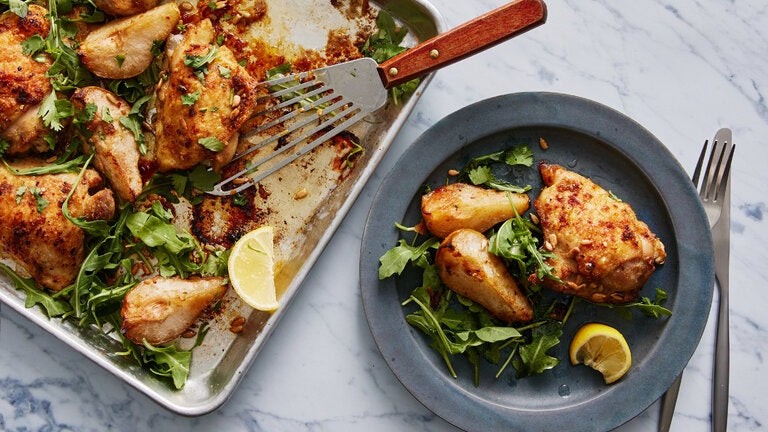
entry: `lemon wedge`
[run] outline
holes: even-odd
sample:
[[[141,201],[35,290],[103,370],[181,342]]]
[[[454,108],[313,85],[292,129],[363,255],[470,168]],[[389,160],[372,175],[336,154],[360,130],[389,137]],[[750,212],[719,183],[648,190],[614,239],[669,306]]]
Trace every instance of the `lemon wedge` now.
[[[605,383],[610,384],[618,380],[625,375],[631,366],[631,351],[623,335],[613,327],[598,323],[588,323],[581,327],[574,336],[571,342],[569,351],[571,363],[575,365],[584,364],[602,373]]]
[[[231,285],[242,300],[255,309],[270,312],[276,310],[279,305],[277,300],[274,279],[274,258],[273,241],[274,231],[272,226],[262,226],[248,233],[239,239],[232,248],[228,261],[228,271]]]

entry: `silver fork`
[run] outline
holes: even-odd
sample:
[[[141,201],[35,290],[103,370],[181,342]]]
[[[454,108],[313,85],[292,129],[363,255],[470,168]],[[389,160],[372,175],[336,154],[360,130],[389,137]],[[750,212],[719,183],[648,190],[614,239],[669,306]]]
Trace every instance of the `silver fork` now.
[[[732,141],[732,133],[730,129],[722,128],[715,134],[706,167],[704,163],[710,145],[706,140],[691,179],[697,188],[712,231],[714,249],[715,271],[720,294],[716,334],[715,365],[713,391],[713,431],[725,431],[727,424],[729,361],[729,328],[728,283],[730,220],[730,170],[735,147]],[[665,394],[662,401],[662,409],[659,421],[659,430],[665,432],[669,431],[682,376],[682,372]]]

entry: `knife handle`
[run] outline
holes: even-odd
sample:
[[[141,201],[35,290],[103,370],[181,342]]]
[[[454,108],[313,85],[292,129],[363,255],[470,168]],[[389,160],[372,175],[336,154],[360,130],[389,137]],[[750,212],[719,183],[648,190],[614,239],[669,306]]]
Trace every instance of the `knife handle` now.
[[[721,286],[718,315],[716,338],[714,374],[713,389],[713,419],[712,430],[715,432],[725,432],[727,428],[729,393],[729,316],[728,312],[729,308],[728,295],[723,295],[722,283],[726,283],[726,293],[728,281],[723,282],[718,277],[718,282]]]
[[[378,69],[384,86],[388,88],[421,76],[427,73],[460,60],[495,45],[544,23],[547,15],[546,6],[542,0],[515,0],[446,32],[432,38],[382,63]]]

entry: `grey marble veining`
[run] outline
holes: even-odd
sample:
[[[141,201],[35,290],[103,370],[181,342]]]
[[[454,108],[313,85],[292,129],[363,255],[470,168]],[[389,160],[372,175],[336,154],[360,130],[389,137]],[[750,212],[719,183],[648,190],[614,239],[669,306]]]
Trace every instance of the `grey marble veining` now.
[[[573,94],[595,100],[628,115],[657,136],[691,174],[702,144],[720,127],[732,127],[737,148],[733,168],[731,279],[731,385],[729,431],[759,431],[768,428],[768,398],[766,390],[768,343],[768,277],[766,205],[768,150],[768,3],[761,0],[669,1],[548,0],[548,21],[544,26],[438,72],[380,166],[317,263],[279,325],[230,400],[219,411],[197,418],[180,417],[163,409],[4,306],[0,320],[0,430],[21,431],[189,430],[266,431],[452,431],[457,430],[416,402],[390,372],[373,343],[360,304],[357,267],[363,225],[378,183],[412,141],[432,124],[463,106],[495,95],[526,91],[551,91]],[[714,327],[713,313],[697,350],[686,369],[672,430],[709,431]],[[503,0],[431,0],[451,27],[502,4]],[[617,430],[624,432],[656,430],[658,403]]]

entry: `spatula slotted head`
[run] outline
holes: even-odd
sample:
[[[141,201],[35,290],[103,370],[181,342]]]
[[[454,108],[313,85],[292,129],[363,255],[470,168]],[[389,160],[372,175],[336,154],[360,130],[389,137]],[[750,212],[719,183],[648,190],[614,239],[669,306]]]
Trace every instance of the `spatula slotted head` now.
[[[232,195],[249,187],[312,150],[319,145],[350,127],[371,113],[384,106],[387,99],[387,91],[381,81],[375,60],[368,58],[363,58],[306,72],[287,76],[264,82],[270,92],[269,96],[282,101],[255,115],[264,115],[277,110],[290,109],[287,113],[243,135],[244,140],[261,135],[261,139],[233,157],[232,161],[242,158],[284,137],[288,137],[289,141],[276,146],[274,150],[248,164],[246,168],[219,182],[209,193],[222,196]],[[264,135],[271,128],[278,128],[281,133]]]

